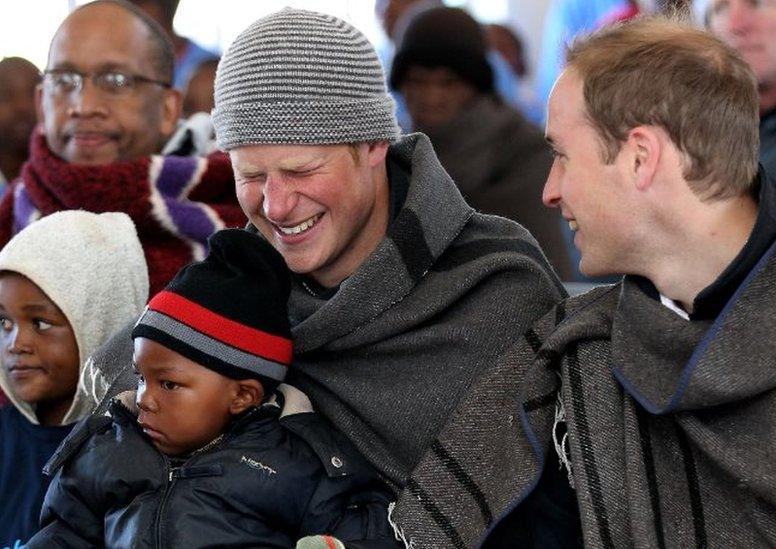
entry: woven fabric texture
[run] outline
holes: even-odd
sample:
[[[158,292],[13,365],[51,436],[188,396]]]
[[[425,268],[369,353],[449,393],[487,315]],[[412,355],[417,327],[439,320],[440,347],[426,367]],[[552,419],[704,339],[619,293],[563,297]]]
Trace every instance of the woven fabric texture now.
[[[218,68],[215,86],[215,107],[212,114],[219,148],[226,150],[249,144],[336,144],[397,139],[399,131],[394,112],[394,102],[387,93],[382,67],[373,46],[361,32],[346,22],[333,16],[302,10],[287,8],[256,21],[238,36],[223,57]]]

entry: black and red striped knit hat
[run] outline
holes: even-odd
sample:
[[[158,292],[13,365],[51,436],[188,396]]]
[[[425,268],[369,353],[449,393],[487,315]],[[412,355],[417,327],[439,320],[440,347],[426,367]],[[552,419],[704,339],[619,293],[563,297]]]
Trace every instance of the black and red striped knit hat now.
[[[163,290],[152,298],[132,332],[132,338],[142,337],[153,340],[189,359],[232,379],[256,378],[274,384],[283,381],[292,357],[292,345],[287,310],[287,303],[290,290],[290,275],[282,256],[261,237],[240,229],[228,229],[217,232],[209,238],[210,253],[206,259],[185,266]]]

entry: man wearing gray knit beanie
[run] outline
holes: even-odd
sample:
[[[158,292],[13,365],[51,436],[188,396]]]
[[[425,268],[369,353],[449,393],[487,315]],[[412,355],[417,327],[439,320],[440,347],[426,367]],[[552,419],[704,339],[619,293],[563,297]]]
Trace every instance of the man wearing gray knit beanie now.
[[[534,239],[519,225],[501,218],[477,214],[464,200],[437,160],[428,139],[422,133],[400,137],[378,56],[364,35],[348,23],[330,15],[288,8],[256,21],[237,37],[220,62],[216,78],[213,117],[219,147],[229,152],[235,173],[237,197],[252,226],[280,252],[295,275],[288,307],[296,352],[288,380],[308,394],[316,408],[337,426],[396,488],[406,487],[412,471],[454,407],[480,372],[518,339],[528,326],[562,297],[563,289]]]

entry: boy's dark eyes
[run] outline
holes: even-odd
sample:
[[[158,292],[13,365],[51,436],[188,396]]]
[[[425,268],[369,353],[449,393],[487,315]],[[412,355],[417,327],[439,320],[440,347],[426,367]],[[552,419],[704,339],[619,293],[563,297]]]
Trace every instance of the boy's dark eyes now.
[[[179,387],[179,384],[175,382],[168,380],[161,380],[160,383],[161,387],[166,390],[173,390]]]

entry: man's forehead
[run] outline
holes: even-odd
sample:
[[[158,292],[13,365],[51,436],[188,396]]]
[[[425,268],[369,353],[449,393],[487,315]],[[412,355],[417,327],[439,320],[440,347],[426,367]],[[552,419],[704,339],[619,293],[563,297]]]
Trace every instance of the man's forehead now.
[[[586,123],[582,79],[572,70],[566,69],[557,80],[551,92],[548,103],[547,124],[547,136],[555,139],[553,130],[555,126],[562,125],[566,127],[575,127]]]
[[[267,144],[265,145],[251,145],[233,149],[230,154],[234,168],[240,172],[264,171],[270,168],[285,169],[297,169],[311,163],[324,162],[348,147],[344,145],[293,145]]]
[[[135,15],[120,7],[109,4],[101,4],[93,6],[88,5],[72,13],[58,29],[52,41],[49,53],[49,68],[62,63],[97,65],[135,66],[147,60],[150,56],[148,47],[150,36],[143,23]]]

